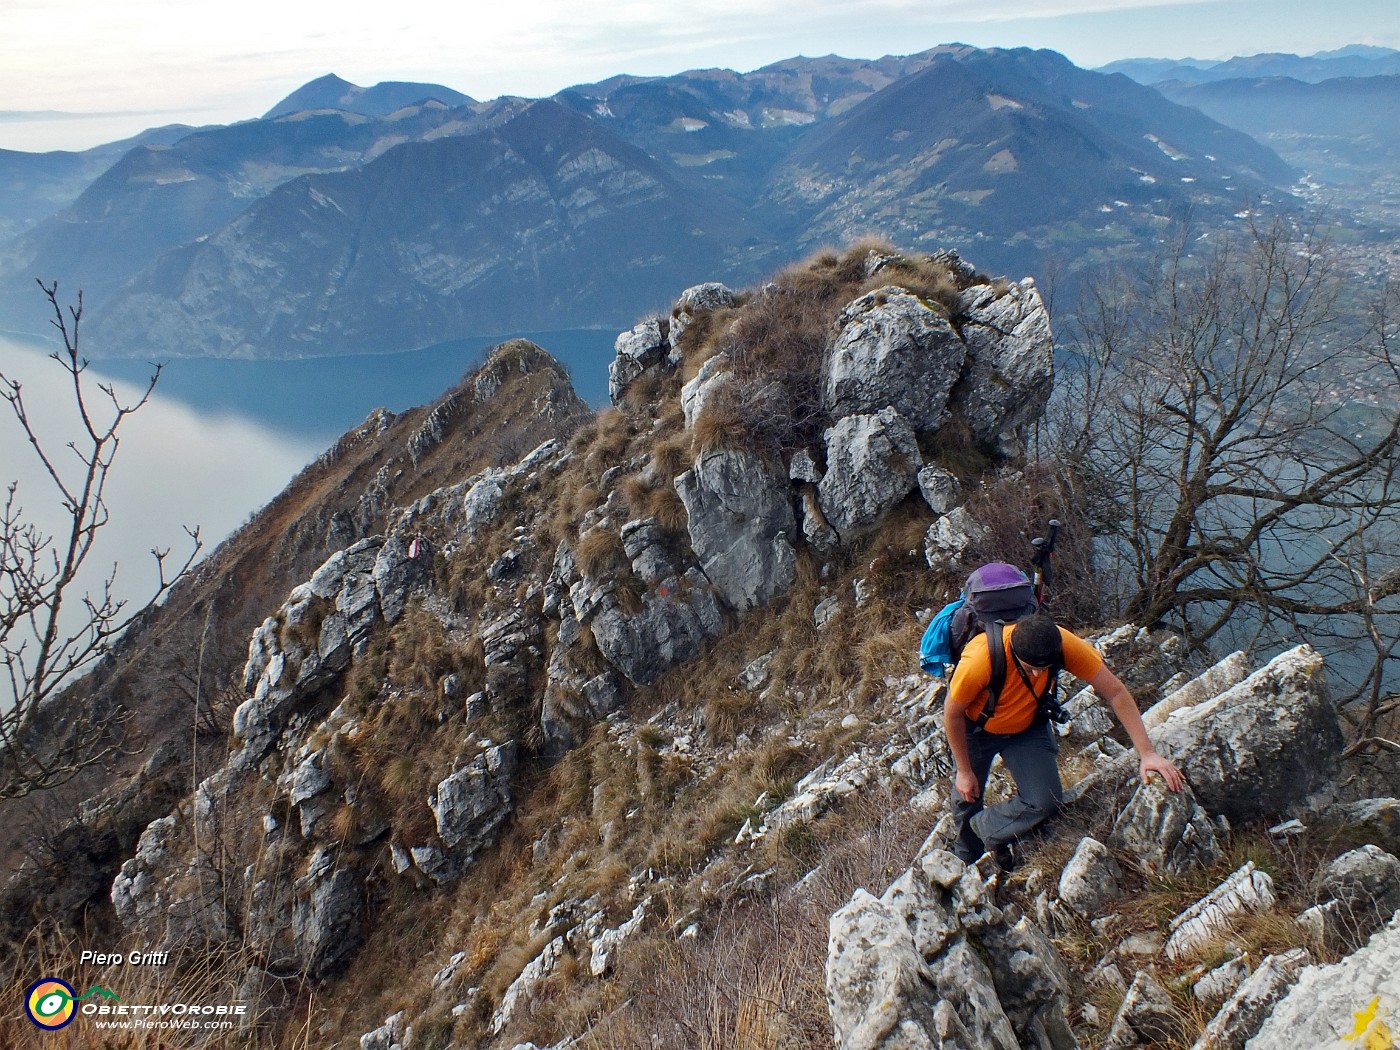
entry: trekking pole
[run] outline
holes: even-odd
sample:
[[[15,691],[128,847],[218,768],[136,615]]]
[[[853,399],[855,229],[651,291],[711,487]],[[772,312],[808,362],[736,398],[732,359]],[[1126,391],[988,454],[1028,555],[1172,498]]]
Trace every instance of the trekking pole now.
[[[1046,595],[1049,583],[1050,563],[1060,522],[1053,518],[1048,521],[1048,536],[1035,538],[1031,541],[1036,553],[1033,560],[1035,568],[1034,581],[1034,596],[1039,605],[1047,605],[1049,600]]]

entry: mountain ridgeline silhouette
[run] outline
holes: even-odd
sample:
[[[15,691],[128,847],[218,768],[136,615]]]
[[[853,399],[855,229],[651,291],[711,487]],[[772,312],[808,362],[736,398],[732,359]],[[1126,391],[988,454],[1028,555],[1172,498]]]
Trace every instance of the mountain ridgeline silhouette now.
[[[21,233],[0,250],[0,328],[40,332],[31,279],[52,274],[88,293],[92,352],[115,356],[295,356],[410,349],[474,335],[624,325],[680,287],[723,273],[748,281],[813,248],[874,233],[929,247],[962,244],[999,272],[1035,272],[1053,257],[1091,263],[1154,240],[1163,222],[1187,212],[1226,225],[1253,206],[1291,207],[1294,172],[1266,147],[1123,77],[1087,72],[1054,52],[947,46],[878,61],[797,57],[746,74],[710,69],[657,78],[619,76],[541,101],[506,97],[483,103],[436,85],[382,84],[365,90],[331,75],[310,82],[257,120],[193,132],[176,141],[137,146],[66,204],[47,206],[31,192],[27,211],[10,220]]]

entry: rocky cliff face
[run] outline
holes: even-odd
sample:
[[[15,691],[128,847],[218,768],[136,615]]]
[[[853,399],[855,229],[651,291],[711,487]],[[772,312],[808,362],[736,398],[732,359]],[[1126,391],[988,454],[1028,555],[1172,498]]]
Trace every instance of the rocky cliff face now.
[[[1122,1046],[1195,1039],[1200,1017],[1215,1016],[1200,1046],[1237,1046],[1259,1033],[1293,981],[1344,982],[1304,967],[1346,958],[1394,913],[1392,840],[1335,849],[1326,829],[1353,812],[1382,832],[1397,803],[1336,793],[1342,737],[1316,654],[1303,646],[1256,669],[1244,655],[1196,668],[1178,639],[1124,627],[1096,638],[1112,665],[1163,698],[1146,718],[1193,783],[1180,797],[1145,784],[1084,695],[1061,752],[1074,799],[1053,838],[1010,878],[948,855],[947,752],[927,679],[909,672],[922,624],[969,565],[1003,553],[975,511],[1033,499],[1036,482],[1019,458],[1053,382],[1049,321],[1033,282],[990,281],[950,252],[925,258],[869,245],[792,268],[756,290],[699,285],[617,338],[612,408],[585,422],[574,415],[539,348],[510,344],[388,447],[366,438],[358,512],[331,516],[324,549],[283,578],[283,593],[247,627],[227,743],[197,765],[153,761],[118,794],[93,803],[90,829],[139,811],[140,833],[116,836],[89,876],[108,878],[107,902],[85,905],[119,942],[172,953],[171,982],[250,1005],[236,1045],[284,1046],[305,1035],[335,1047],[692,1046],[731,1039],[767,1047],[940,1048]],[[559,431],[490,464],[440,457],[485,437],[483,419],[505,431],[553,414]],[[5,886],[11,925],[53,886],[30,868]],[[1386,931],[1342,965],[1370,975],[1387,957]],[[1345,974],[1385,999],[1389,978]]]

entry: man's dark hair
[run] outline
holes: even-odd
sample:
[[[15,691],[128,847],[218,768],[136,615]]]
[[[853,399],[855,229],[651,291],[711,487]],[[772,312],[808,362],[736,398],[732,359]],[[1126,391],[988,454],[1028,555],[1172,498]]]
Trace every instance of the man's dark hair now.
[[[1059,663],[1062,658],[1062,645],[1059,629],[1052,617],[1042,614],[1037,614],[1017,622],[1012,630],[1011,647],[1013,654],[1026,665],[1037,667],[1047,667]]]

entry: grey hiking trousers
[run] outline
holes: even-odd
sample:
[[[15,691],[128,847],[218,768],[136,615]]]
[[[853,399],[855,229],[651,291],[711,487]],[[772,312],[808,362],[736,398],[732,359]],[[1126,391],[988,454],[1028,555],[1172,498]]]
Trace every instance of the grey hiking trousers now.
[[[971,771],[983,791],[993,762],[998,753],[1014,779],[1017,791],[1013,798],[985,809],[982,794],[973,802],[964,802],[954,789],[952,810],[959,832],[954,847],[955,854],[969,864],[987,851],[1005,847],[1058,813],[1062,806],[1063,789],[1056,763],[1058,744],[1047,720],[1038,719],[1028,729],[1016,734],[990,733],[969,723],[967,735]]]

